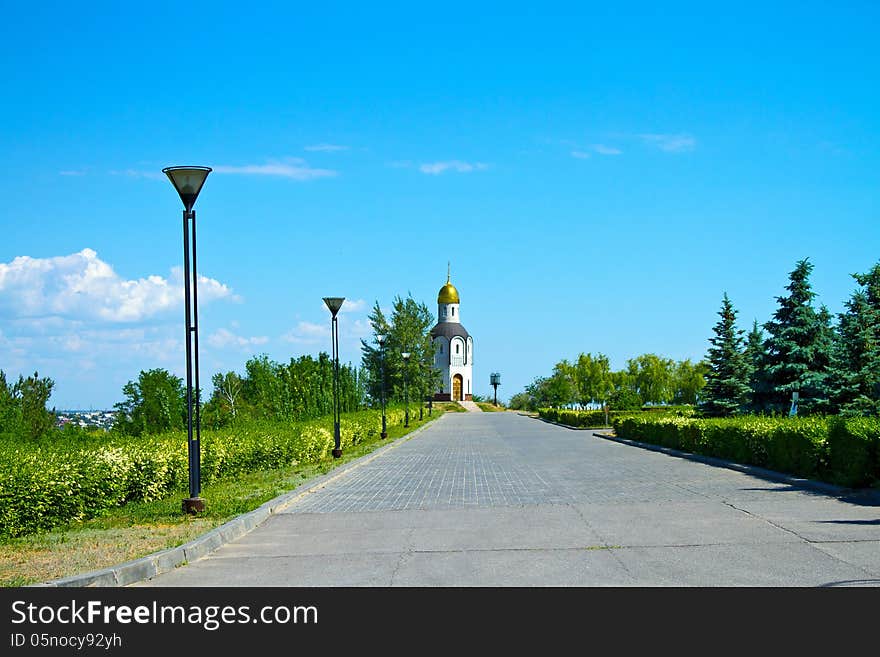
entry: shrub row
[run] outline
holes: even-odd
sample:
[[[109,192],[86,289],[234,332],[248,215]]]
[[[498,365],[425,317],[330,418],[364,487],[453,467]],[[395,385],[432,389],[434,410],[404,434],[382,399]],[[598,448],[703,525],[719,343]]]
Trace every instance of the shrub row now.
[[[0,537],[15,537],[53,528],[73,521],[92,518],[129,501],[148,501],[162,498],[188,485],[187,437],[183,431],[136,438],[111,435],[104,440],[75,444],[60,442],[35,446],[8,442],[0,444]],[[262,423],[201,433],[201,484],[246,472],[317,462],[328,457],[333,447],[333,427],[331,418],[291,424]],[[343,449],[378,436],[381,429],[381,412],[369,410],[346,414],[341,417],[341,445]],[[404,410],[388,407],[386,414],[389,425],[404,424]]]
[[[852,488],[880,485],[880,419],[875,418],[746,416],[733,418],[699,418],[641,413],[612,419],[615,433],[620,437],[766,468],[802,477],[816,479]]]
[[[538,410],[539,417],[556,422],[575,427],[596,428],[608,426],[606,422],[606,416],[604,410],[577,410],[554,408],[543,408]],[[650,412],[651,417],[656,417],[661,413],[665,416],[671,415],[678,416],[691,416],[694,412],[693,407],[685,406],[678,406],[674,407],[651,407],[649,411],[643,408],[643,412]],[[640,411],[609,411],[608,416],[609,421],[613,424],[614,420],[620,418],[641,415]]]

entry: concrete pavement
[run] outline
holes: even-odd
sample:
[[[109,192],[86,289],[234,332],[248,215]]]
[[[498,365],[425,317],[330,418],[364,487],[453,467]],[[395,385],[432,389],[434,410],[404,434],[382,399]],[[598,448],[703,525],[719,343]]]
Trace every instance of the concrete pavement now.
[[[702,463],[614,441],[510,413],[448,413],[409,440],[294,501],[243,536],[186,565],[134,585],[145,586],[880,586],[880,498],[876,495],[854,496],[835,495],[771,478]]]

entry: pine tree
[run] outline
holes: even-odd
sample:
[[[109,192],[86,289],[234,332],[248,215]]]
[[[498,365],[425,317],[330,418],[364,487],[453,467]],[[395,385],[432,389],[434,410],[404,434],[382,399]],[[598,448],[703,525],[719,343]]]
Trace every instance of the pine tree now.
[[[880,411],[880,332],[880,316],[871,304],[867,292],[857,290],[845,304],[846,311],[840,314],[832,362],[832,400],[836,408],[843,414],[856,414],[877,415]]]
[[[741,412],[749,402],[751,390],[749,384],[750,366],[743,351],[743,331],[736,328],[736,312],[726,292],[723,296],[721,309],[718,313],[720,319],[713,329],[716,336],[708,339],[712,346],[708,351],[709,370],[706,376],[706,384],[701,394],[703,400],[700,405],[701,412],[710,416],[728,416]]]
[[[777,297],[778,307],[773,319],[763,325],[770,335],[764,343],[767,350],[766,369],[769,391],[768,411],[783,412],[788,409],[792,392],[799,392],[799,408],[808,413],[825,411],[828,407],[827,377],[830,358],[829,347],[829,313],[824,309],[817,313],[812,304],[815,294],[810,287],[809,276],[814,266],[806,259],[796,262],[796,267],[790,274],[790,281],[786,288],[789,292],[789,296]]]
[[[749,378],[750,396],[747,410],[752,413],[759,413],[767,410],[769,388],[766,371],[767,361],[764,333],[755,318],[753,325],[746,338],[746,344],[744,353],[746,361],[749,367]]]

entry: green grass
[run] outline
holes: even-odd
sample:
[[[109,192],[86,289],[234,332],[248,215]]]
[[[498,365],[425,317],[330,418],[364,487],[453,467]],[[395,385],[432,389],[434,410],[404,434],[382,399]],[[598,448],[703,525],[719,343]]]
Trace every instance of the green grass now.
[[[434,402],[433,405],[435,408],[439,408],[446,412],[469,412],[457,402]]]
[[[387,440],[376,437],[347,448],[340,459],[329,458],[312,464],[301,464],[283,468],[256,471],[218,480],[202,487],[201,495],[206,501],[205,511],[192,517],[181,512],[181,500],[188,496],[188,490],[179,490],[161,499],[149,502],[131,502],[93,519],[22,537],[0,540],[0,586],[13,587],[38,583],[113,566],[185,543],[239,515],[253,510],[270,500],[373,451],[441,416],[445,409],[435,408],[431,417],[425,412],[423,421],[411,417],[409,429],[399,425],[389,425]]]
[[[485,412],[502,412],[506,410],[502,405],[495,406],[493,402],[475,402],[481,410]]]

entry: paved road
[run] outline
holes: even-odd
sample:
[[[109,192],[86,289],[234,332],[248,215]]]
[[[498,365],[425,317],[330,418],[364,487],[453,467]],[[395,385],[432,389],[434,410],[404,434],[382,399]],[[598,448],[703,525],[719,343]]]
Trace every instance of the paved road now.
[[[880,509],[877,500],[855,502],[768,479],[623,444],[512,413],[448,413],[414,437],[293,504],[240,539],[223,546],[206,557],[138,584],[142,586],[819,586],[880,586]]]

